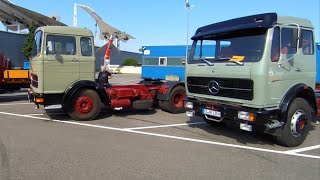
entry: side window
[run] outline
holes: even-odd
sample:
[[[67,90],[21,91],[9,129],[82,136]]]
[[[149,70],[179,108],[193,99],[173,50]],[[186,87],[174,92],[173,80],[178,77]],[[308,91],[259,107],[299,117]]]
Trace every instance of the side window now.
[[[302,49],[303,54],[308,55],[312,55],[314,54],[313,43],[314,45],[313,39],[313,35],[312,31],[306,30],[302,30],[302,39],[301,43]]]
[[[281,31],[281,53],[284,54],[296,54],[296,49],[297,48],[291,47],[291,43],[293,34],[293,29],[291,28],[282,28]]]
[[[81,43],[81,55],[84,56],[92,56],[92,43],[91,38],[85,37],[83,37],[80,39]]]
[[[272,41],[271,54],[271,61],[273,62],[277,62],[279,61],[280,53],[280,29],[279,27],[275,27],[274,30]]]
[[[76,42],[75,37],[65,36],[52,35],[48,35],[47,38],[47,54],[52,54],[71,55],[75,55],[76,53]]]
[[[39,55],[41,51],[42,37],[42,31],[37,31],[35,34],[34,44],[33,55],[34,56]]]
[[[162,66],[167,66],[167,57],[159,57],[159,65]]]

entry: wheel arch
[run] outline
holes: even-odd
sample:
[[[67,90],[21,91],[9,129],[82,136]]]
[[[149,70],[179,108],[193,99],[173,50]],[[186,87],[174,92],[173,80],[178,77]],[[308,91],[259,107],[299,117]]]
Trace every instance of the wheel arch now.
[[[313,89],[305,84],[299,83],[292,87],[287,91],[280,104],[280,110],[281,120],[284,122],[286,122],[287,117],[287,113],[289,109],[291,104],[294,100],[295,98],[299,97],[305,99],[313,110],[315,114],[317,111],[317,103],[315,93]]]
[[[70,102],[71,100],[71,99],[75,93],[82,89],[89,89],[93,90],[97,92],[99,96],[101,101],[103,101],[106,97],[106,93],[103,94],[103,90],[96,88],[98,87],[96,83],[92,81],[87,80],[83,80],[81,81],[77,81],[73,83],[66,89],[64,94],[62,98],[63,105],[64,103],[65,102]]]
[[[185,83],[182,81],[166,81],[168,82],[164,82],[161,86],[166,86],[168,88],[165,94],[162,94],[158,93],[157,98],[158,100],[162,100],[165,101],[169,100],[170,96],[170,94],[175,87],[180,86],[184,87],[185,89]]]

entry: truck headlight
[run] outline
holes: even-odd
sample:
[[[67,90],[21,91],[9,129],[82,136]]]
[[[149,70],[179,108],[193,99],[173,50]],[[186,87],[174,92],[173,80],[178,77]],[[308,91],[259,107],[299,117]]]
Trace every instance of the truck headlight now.
[[[242,111],[238,111],[238,119],[240,119],[252,122],[255,120],[255,114],[253,113]]]
[[[193,109],[193,102],[185,102],[184,107],[189,109]]]

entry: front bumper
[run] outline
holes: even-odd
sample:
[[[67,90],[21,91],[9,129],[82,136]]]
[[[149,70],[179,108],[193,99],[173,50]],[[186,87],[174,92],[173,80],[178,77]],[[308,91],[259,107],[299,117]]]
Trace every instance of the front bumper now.
[[[185,103],[187,102],[192,102],[193,104],[193,109],[187,108],[187,114],[190,115],[194,114],[195,115],[200,117],[204,117],[203,110],[204,108],[207,109],[216,111],[221,113],[221,117],[219,117],[219,118],[207,115],[207,119],[210,118],[215,120],[216,121],[220,121],[224,120],[233,121],[240,123],[244,123],[258,126],[261,125],[265,125],[269,124],[273,121],[279,119],[279,112],[281,112],[277,109],[269,110],[253,108],[245,107],[237,105],[229,105],[212,101],[208,100],[198,100],[189,98],[185,99]],[[253,121],[248,121],[241,119],[238,118],[238,112],[241,111],[252,113],[255,115]]]

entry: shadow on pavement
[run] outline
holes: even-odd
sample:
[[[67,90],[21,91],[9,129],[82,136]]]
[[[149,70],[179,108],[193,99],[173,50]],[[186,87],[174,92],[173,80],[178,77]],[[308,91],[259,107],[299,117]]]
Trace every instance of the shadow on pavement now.
[[[228,122],[227,121],[219,124],[211,125],[206,123],[202,125],[189,125],[189,127],[202,129],[203,130],[208,133],[210,133],[209,135],[198,133],[189,130],[181,129],[183,130],[203,136],[210,139],[215,140],[210,134],[213,134],[217,136],[222,136],[234,139],[239,143],[243,145],[257,144],[262,145],[280,146],[272,135],[264,133],[260,131],[254,130],[252,132],[248,132],[240,129],[238,125],[236,123]],[[190,120],[186,123],[191,123],[197,121],[202,118],[190,118]],[[315,130],[316,125],[311,124],[309,132],[309,135],[311,131]],[[177,127],[175,128],[182,129],[178,127]]]
[[[112,116],[121,117],[125,117],[130,119],[134,119],[135,118],[130,118],[126,116],[135,115],[151,115],[156,113],[156,111],[155,109],[143,110],[127,109],[121,110],[114,110],[104,107],[102,107],[100,112],[98,116],[94,119],[89,121],[96,121],[104,119]],[[71,117],[66,113],[65,113],[63,109],[53,109],[51,110],[47,110],[45,111],[48,116],[52,119],[68,121],[72,121]],[[140,120],[141,122],[141,118],[136,120]],[[85,122],[87,121],[82,121]]]
[[[13,93],[0,93],[0,103],[7,103],[11,102],[24,101],[28,100],[27,92],[26,94],[20,94],[22,93],[17,94]]]

